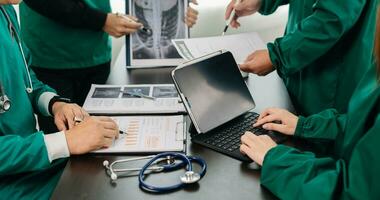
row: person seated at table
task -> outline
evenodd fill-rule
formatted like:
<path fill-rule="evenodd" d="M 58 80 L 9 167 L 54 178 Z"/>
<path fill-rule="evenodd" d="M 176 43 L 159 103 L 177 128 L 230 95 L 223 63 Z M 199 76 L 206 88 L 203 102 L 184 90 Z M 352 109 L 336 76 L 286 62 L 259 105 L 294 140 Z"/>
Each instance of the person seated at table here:
<path fill-rule="evenodd" d="M 71 155 L 83 154 L 104 147 L 110 146 L 114 138 L 118 137 L 118 127 L 112 119 L 105 117 L 89 117 L 87 113 L 76 104 L 67 103 L 65 99 L 59 98 L 54 90 L 40 82 L 28 65 L 30 58 L 29 52 L 23 43 L 20 37 L 18 22 L 15 10 L 11 4 L 17 4 L 22 0 L 0 0 L 0 36 L 1 40 L 0 57 L 0 156 L 0 199 L 49 199 L 64 169 L 67 159 Z M 55 123 L 62 131 L 57 133 L 45 134 L 41 131 L 36 130 L 35 113 L 54 116 Z M 74 118 L 84 120 L 75 126 Z"/>
<path fill-rule="evenodd" d="M 334 150 L 330 155 L 319 157 L 310 152 L 304 152 L 292 147 L 277 144 L 267 136 L 257 136 L 251 133 L 247 133 L 241 137 L 242 144 L 240 150 L 262 166 L 261 175 L 261 184 L 267 188 L 281 199 L 380 199 L 380 185 L 379 181 L 380 175 L 380 156 L 378 155 L 380 142 L 380 35 L 380 17 L 378 18 L 375 50 L 377 59 L 376 67 L 371 67 L 359 84 L 350 101 L 347 114 L 340 114 L 333 108 L 308 117 L 296 116 L 283 109 L 268 109 L 263 112 L 254 126 L 263 125 L 263 128 L 280 132 L 284 134 L 311 140 L 323 140 L 332 141 Z"/>

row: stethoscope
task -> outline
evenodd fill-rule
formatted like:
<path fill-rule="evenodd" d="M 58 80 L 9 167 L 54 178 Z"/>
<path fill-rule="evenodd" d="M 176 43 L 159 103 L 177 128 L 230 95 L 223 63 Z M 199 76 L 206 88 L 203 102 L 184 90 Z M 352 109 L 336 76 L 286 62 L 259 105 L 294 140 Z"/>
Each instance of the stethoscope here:
<path fill-rule="evenodd" d="M 118 177 L 117 173 L 122 172 L 126 172 L 139 171 L 138 179 L 140 188 L 146 191 L 156 193 L 164 193 L 180 189 L 184 187 L 189 184 L 197 183 L 206 173 L 207 166 L 206 162 L 201 158 L 193 156 L 188 156 L 184 154 L 180 153 L 170 152 L 165 153 L 157 154 L 157 155 L 134 158 L 118 160 L 111 163 L 111 165 L 106 159 L 103 163 L 103 165 L 106 169 L 107 173 L 110 177 L 112 181 L 116 181 Z M 177 170 L 184 167 L 186 171 L 180 178 L 180 182 L 177 184 L 169 186 L 157 186 L 149 184 L 145 181 L 145 175 L 151 173 L 165 172 Z M 115 166 L 117 164 L 141 160 L 145 160 L 146 159 L 151 159 L 141 168 L 124 168 L 116 169 Z M 199 173 L 193 171 L 193 163 L 197 164 L 202 167 Z"/>
<path fill-rule="evenodd" d="M 8 23 L 9 32 L 10 32 L 12 38 L 15 38 L 22 56 L 25 69 L 27 73 L 28 79 L 28 85 L 26 86 L 26 90 L 28 94 L 32 93 L 33 91 L 33 86 L 28 66 L 23 49 L 21 43 L 21 39 L 18 34 L 16 29 L 11 20 L 8 14 L 5 9 L 1 6 L 0 5 L 0 9 L 4 16 L 5 16 Z M 3 85 L 0 81 L 0 113 L 2 113 L 6 112 L 10 109 L 11 105 L 11 101 L 10 100 L 7 96 L 4 89 Z"/>

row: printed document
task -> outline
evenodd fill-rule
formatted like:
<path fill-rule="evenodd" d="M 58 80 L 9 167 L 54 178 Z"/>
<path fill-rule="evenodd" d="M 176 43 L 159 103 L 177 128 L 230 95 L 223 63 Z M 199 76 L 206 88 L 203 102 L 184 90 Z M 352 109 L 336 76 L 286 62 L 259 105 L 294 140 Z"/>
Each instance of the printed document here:
<path fill-rule="evenodd" d="M 119 126 L 119 129 L 126 134 L 120 134 L 118 139 L 116 139 L 111 147 L 106 149 L 102 149 L 94 152 L 95 153 L 146 153 L 171 151 L 175 151 L 179 152 L 184 150 L 186 138 L 186 125 L 182 115 L 176 116 L 134 116 L 116 117 L 112 117 Z"/>
<path fill-rule="evenodd" d="M 156 84 L 154 85 L 92 85 L 83 107 L 89 114 L 163 114 L 186 113 L 185 109 L 174 85 L 172 84 Z"/>

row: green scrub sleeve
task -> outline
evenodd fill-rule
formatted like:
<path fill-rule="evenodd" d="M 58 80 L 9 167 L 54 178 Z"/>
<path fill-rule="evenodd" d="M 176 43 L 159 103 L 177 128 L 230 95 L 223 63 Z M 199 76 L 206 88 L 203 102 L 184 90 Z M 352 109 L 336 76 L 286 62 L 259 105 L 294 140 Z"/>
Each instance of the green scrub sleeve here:
<path fill-rule="evenodd" d="M 305 138 L 315 139 L 330 140 L 335 140 L 338 134 L 343 132 L 346 124 L 347 114 L 340 114 L 334 109 L 329 109 L 316 114 L 310 116 L 306 118 L 300 115 L 295 132 L 295 136 Z"/>
<path fill-rule="evenodd" d="M 269 15 L 275 12 L 279 6 L 281 6 L 289 3 L 289 0 L 262 0 L 261 6 L 259 10 L 259 13 L 263 15 Z"/>
<path fill-rule="evenodd" d="M 346 159 L 339 158 L 335 159 L 329 157 L 317 158 L 313 153 L 307 152 L 302 152 L 290 147 L 279 145 L 269 151 L 265 157 L 262 169 L 261 180 L 261 184 L 267 188 L 281 199 L 378 199 L 380 195 L 380 184 L 378 178 L 380 175 L 380 156 L 378 156 L 378 148 L 380 137 L 378 133 L 380 129 L 380 121 L 378 116 L 377 122 L 374 127 L 367 132 L 351 146 Z"/>
<path fill-rule="evenodd" d="M 43 83 L 37 79 L 37 77 L 33 70 L 29 67 L 30 76 L 32 83 L 33 87 L 33 91 L 29 96 L 32 103 L 33 103 L 33 107 L 35 112 L 41 113 L 38 106 L 38 102 L 41 95 L 45 92 L 49 92 L 56 93 L 56 91 Z M 28 66 L 30 66 L 32 61 L 31 55 L 29 50 L 23 42 L 23 48 Z"/>
<path fill-rule="evenodd" d="M 313 14 L 299 22 L 294 30 L 288 33 L 283 37 L 276 39 L 274 43 L 270 43 L 267 45 L 272 63 L 276 68 L 280 77 L 288 76 L 299 71 L 325 54 L 339 41 L 341 37 L 353 27 L 359 18 L 366 3 L 366 0 L 358 0 L 347 3 L 347 0 L 324 0 L 322 1 L 317 1 L 313 7 Z"/>
<path fill-rule="evenodd" d="M 27 137 L 21 137 L 17 135 L 12 135 L 0 136 L 0 158 L 1 162 L 0 169 L 0 177 L 10 175 L 41 170 L 50 167 L 50 163 L 48 157 L 48 153 L 45 144 L 42 132 L 38 132 Z"/>

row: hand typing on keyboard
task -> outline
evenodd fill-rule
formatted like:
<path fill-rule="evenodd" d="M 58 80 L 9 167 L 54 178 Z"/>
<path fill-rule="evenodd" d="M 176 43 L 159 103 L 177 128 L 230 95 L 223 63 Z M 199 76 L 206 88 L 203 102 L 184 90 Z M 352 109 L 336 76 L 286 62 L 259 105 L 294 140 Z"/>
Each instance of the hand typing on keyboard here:
<path fill-rule="evenodd" d="M 269 150 L 277 146 L 277 144 L 267 135 L 260 135 L 258 136 L 250 132 L 246 132 L 241 138 L 242 145 L 241 143 L 240 150 L 241 152 L 249 157 L 259 165 L 262 166 L 265 156 Z"/>
<path fill-rule="evenodd" d="M 273 108 L 269 108 L 267 109 L 261 113 L 257 121 L 253 126 L 254 127 L 258 127 L 262 126 L 263 128 L 267 130 L 276 131 L 282 133 L 286 135 L 294 135 L 298 121 L 298 117 L 284 109 Z"/>

